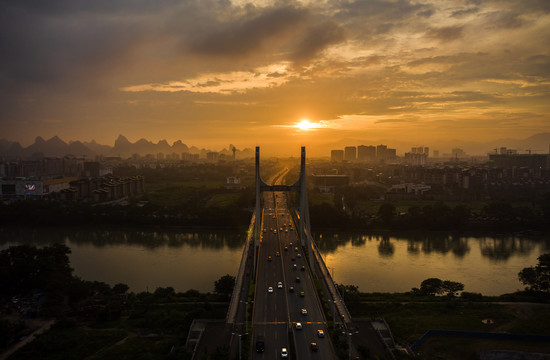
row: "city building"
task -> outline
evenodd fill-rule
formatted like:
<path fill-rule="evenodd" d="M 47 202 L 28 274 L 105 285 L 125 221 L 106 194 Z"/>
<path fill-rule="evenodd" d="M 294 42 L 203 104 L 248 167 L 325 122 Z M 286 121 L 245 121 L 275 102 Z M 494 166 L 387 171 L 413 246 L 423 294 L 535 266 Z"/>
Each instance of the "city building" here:
<path fill-rule="evenodd" d="M 331 161 L 334 162 L 342 162 L 344 159 L 344 151 L 342 150 L 332 150 L 331 153 Z"/>
<path fill-rule="evenodd" d="M 376 159 L 376 147 L 375 147 L 371 145 L 367 146 L 363 145 L 359 145 L 357 149 L 357 160 L 361 162 L 368 162 L 373 163 Z"/>
<path fill-rule="evenodd" d="M 354 146 L 348 146 L 344 148 L 344 160 L 349 161 L 347 162 L 352 162 L 356 161 L 357 157 L 357 148 Z"/>

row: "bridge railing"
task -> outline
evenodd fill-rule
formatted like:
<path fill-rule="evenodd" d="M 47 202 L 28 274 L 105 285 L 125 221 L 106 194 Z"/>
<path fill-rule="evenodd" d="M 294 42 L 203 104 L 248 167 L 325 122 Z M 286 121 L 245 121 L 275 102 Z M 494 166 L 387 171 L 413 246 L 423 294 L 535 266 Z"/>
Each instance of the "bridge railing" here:
<path fill-rule="evenodd" d="M 313 252 L 315 256 L 317 262 L 322 272 L 326 282 L 332 298 L 335 302 L 335 306 L 339 313 L 345 325 L 351 324 L 351 316 L 343 300 L 340 295 L 324 261 L 320 253 L 316 244 L 312 238 L 311 235 L 306 233 L 311 244 Z"/>
<path fill-rule="evenodd" d="M 240 299 L 239 293 L 242 289 L 247 259 L 254 236 L 255 214 L 253 213 L 250 224 L 248 230 L 247 237 L 240 263 L 239 270 L 236 279 L 228 311 L 226 317 L 226 323 L 233 323 L 237 321 L 235 319 Z"/>

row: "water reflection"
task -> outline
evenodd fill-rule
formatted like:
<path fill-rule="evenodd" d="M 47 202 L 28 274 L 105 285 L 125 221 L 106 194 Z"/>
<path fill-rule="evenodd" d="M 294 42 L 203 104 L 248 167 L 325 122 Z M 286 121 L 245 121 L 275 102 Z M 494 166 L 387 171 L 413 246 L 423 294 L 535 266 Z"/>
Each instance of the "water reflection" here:
<path fill-rule="evenodd" d="M 389 236 L 382 236 L 380 243 L 378 246 L 378 253 L 382 256 L 386 257 L 390 257 L 394 254 L 395 249 L 394 245 L 390 242 L 390 240 Z"/>
<path fill-rule="evenodd" d="M 536 237 L 529 238 L 520 236 L 478 237 L 459 235 L 410 233 L 406 234 L 380 233 L 361 234 L 357 233 L 335 233 L 325 232 L 313 234 L 328 267 L 335 273 L 335 282 L 358 286 L 362 292 L 395 292 L 408 291 L 413 287 L 417 287 L 425 279 L 435 277 L 445 280 L 457 281 L 465 284 L 466 291 L 480 292 L 486 295 L 498 295 L 515 291 L 523 288 L 517 277 L 518 272 L 525 267 L 534 265 L 538 256 L 549 251 L 550 240 Z"/>
<path fill-rule="evenodd" d="M 530 238 L 515 236 L 485 237 L 473 237 L 443 234 L 409 234 L 405 235 L 373 234 L 363 235 L 355 233 L 336 233 L 325 232 L 314 234 L 315 241 L 323 254 L 334 254 L 339 248 L 350 244 L 354 247 L 365 247 L 369 241 L 378 243 L 378 252 L 380 256 L 389 257 L 393 256 L 396 242 L 405 241 L 407 251 L 410 255 L 431 254 L 446 254 L 450 253 L 457 258 L 464 258 L 471 252 L 471 244 L 478 243 L 482 256 L 495 261 L 505 261 L 512 256 L 531 254 L 537 246 L 542 246 L 542 249 L 550 250 L 550 239 Z"/>
<path fill-rule="evenodd" d="M 485 237 L 479 241 L 480 250 L 484 257 L 487 257 L 494 261 L 500 262 L 501 261 L 507 261 L 513 254 L 527 255 L 532 252 L 536 245 L 533 241 L 524 238 L 512 237 L 497 237 L 493 238 Z"/>
<path fill-rule="evenodd" d="M 235 231 L 205 230 L 186 230 L 170 229 L 166 230 L 142 229 L 109 229 L 54 228 L 50 229 L 0 229 L 0 249 L 22 244 L 35 245 L 39 247 L 61 242 L 71 247 L 70 261 L 76 275 L 86 280 L 103 281 L 111 285 L 121 282 L 129 285 L 132 291 L 152 291 L 157 287 L 172 287 L 179 291 L 194 289 L 205 292 L 212 291 L 214 282 L 225 274 L 236 275 L 242 254 L 242 250 L 246 239 L 246 233 Z"/>
<path fill-rule="evenodd" d="M 185 245 L 193 248 L 216 249 L 226 248 L 233 250 L 242 248 L 247 235 L 236 231 L 210 231 L 168 230 L 164 231 L 127 229 L 109 229 L 103 230 L 87 229 L 51 228 L 53 229 L 0 229 L 0 247 L 4 247 L 10 243 L 30 243 L 43 246 L 56 242 L 70 243 L 80 245 L 92 244 L 94 247 L 101 248 L 114 245 L 137 245 L 152 250 L 161 247 L 179 248 Z"/>

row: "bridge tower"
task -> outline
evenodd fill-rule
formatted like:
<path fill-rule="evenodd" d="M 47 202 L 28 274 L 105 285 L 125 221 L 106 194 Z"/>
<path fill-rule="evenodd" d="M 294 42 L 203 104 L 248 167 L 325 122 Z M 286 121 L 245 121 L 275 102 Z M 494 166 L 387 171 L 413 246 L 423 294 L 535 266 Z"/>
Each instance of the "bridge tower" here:
<path fill-rule="evenodd" d="M 297 215 L 298 219 L 298 226 L 297 230 L 300 238 L 301 245 L 306 247 L 308 250 L 312 248 L 311 243 L 311 234 L 308 203 L 306 179 L 306 153 L 304 145 L 301 148 L 301 158 L 299 179 L 293 185 L 268 185 L 261 179 L 260 172 L 260 149 L 257 145 L 255 155 L 255 173 L 256 195 L 255 215 L 254 236 L 255 251 L 254 255 L 256 255 L 256 249 L 259 244 L 261 233 L 261 193 L 267 191 L 274 191 L 295 192 L 299 192 L 299 207 Z M 314 269 L 313 264 L 313 257 L 309 256 L 311 268 Z"/>

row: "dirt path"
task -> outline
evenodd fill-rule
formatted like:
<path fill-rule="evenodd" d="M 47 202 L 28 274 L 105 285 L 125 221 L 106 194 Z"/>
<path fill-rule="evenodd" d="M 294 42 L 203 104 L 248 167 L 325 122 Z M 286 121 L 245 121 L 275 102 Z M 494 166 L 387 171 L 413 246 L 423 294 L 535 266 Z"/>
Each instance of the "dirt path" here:
<path fill-rule="evenodd" d="M 6 359 L 21 348 L 30 342 L 34 340 L 37 335 L 41 334 L 46 331 L 54 324 L 55 320 L 48 320 L 44 321 L 42 325 L 25 338 L 25 339 L 14 344 L 0 354 L 0 360 L 4 360 Z"/>

